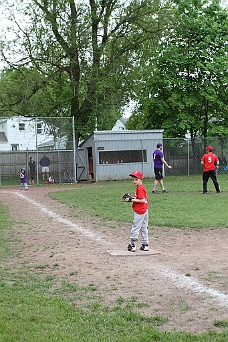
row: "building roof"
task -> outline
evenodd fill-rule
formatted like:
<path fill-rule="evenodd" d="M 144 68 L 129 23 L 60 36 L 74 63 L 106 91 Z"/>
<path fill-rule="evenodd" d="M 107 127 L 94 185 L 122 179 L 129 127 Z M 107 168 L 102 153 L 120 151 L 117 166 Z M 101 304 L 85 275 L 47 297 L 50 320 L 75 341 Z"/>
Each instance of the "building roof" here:
<path fill-rule="evenodd" d="M 157 133 L 163 133 L 164 130 L 162 129 L 156 129 L 152 130 L 119 130 L 115 131 L 111 130 L 95 131 L 88 135 L 86 139 L 79 144 L 79 147 L 82 147 L 84 143 L 88 140 L 94 135 L 94 136 L 111 135 L 117 135 L 122 134 L 120 135 L 126 134 L 124 135 L 136 134 L 140 134 Z"/>

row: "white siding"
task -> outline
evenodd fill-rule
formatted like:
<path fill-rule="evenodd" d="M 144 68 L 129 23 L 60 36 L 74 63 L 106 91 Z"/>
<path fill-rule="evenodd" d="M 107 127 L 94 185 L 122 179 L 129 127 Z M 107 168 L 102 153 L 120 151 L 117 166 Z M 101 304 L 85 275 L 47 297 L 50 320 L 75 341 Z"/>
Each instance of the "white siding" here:
<path fill-rule="evenodd" d="M 145 178 L 150 178 L 154 176 L 152 157 L 152 154 L 155 149 L 158 142 L 162 142 L 162 134 L 163 130 L 127 131 L 95 131 L 85 142 L 81 144 L 81 148 L 92 147 L 93 151 L 93 160 L 95 180 L 96 181 L 128 179 L 129 174 L 135 170 L 141 170 L 144 174 Z M 123 163 L 103 164 L 99 164 L 99 151 L 125 151 L 133 150 L 146 150 L 147 158 L 146 162 Z"/>
<path fill-rule="evenodd" d="M 7 140 L 6 142 L 0 142 L 0 150 L 12 150 L 12 145 L 17 145 L 19 150 L 36 150 L 36 142 L 38 145 L 54 138 L 51 135 L 43 129 L 41 133 L 36 135 L 36 123 L 34 118 L 24 117 L 13 117 L 6 120 L 0 122 L 0 132 L 4 132 L 6 136 Z M 24 125 L 24 129 L 20 131 L 20 125 Z"/>

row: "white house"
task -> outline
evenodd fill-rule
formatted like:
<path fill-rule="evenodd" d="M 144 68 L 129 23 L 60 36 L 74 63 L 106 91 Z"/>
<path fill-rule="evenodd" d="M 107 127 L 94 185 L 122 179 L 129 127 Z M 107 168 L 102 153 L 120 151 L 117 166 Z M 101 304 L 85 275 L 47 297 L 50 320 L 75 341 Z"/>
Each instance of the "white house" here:
<path fill-rule="evenodd" d="M 48 126 L 43 121 L 36 118 L 19 116 L 10 118 L 0 118 L 0 150 L 4 151 L 11 150 L 15 151 L 18 150 L 35 150 L 40 144 L 44 144 L 55 138 L 50 134 L 50 130 Z"/>
<path fill-rule="evenodd" d="M 127 118 L 121 118 L 117 120 L 113 128 L 112 127 L 112 131 L 125 130 L 126 130 L 125 123 L 126 125 Z"/>
<path fill-rule="evenodd" d="M 9 151 L 40 150 L 44 149 L 46 150 L 65 149 L 67 141 L 67 134 L 64 132 L 61 133 L 59 137 L 54 138 L 53 134 L 50 134 L 51 129 L 54 130 L 45 121 L 39 118 L 33 117 L 16 116 L 9 118 L 0 118 L 0 151 Z M 127 118 L 120 118 L 115 124 L 112 131 L 121 131 L 126 130 L 125 125 Z M 55 127 L 56 133 L 58 133 L 60 127 Z"/>

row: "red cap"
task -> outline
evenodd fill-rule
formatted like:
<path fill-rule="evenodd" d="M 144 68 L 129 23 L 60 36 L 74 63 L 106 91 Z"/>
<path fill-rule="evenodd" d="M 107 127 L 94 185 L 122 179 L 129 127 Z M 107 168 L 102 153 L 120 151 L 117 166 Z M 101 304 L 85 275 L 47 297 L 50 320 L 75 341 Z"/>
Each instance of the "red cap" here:
<path fill-rule="evenodd" d="M 128 176 L 130 176 L 135 177 L 141 179 L 145 178 L 144 177 L 143 173 L 139 171 L 135 171 L 133 172 Z"/>
<path fill-rule="evenodd" d="M 211 146 L 207 146 L 206 149 L 207 150 L 210 152 L 214 151 L 213 150 L 213 147 Z"/>

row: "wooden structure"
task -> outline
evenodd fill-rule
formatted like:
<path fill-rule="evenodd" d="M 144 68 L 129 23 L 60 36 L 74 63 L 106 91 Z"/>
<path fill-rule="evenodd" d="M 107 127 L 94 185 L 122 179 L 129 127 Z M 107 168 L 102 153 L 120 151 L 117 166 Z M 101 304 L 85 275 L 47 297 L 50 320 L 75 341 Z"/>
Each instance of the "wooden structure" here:
<path fill-rule="evenodd" d="M 158 142 L 162 142 L 162 136 L 163 130 L 121 130 L 119 131 L 94 131 L 86 140 L 82 142 L 77 150 L 76 156 L 77 172 L 77 180 L 92 180 L 96 182 L 101 181 L 127 179 L 130 173 L 135 170 L 139 170 L 143 172 L 146 179 L 154 175 L 153 169 L 152 154 L 155 149 Z"/>

